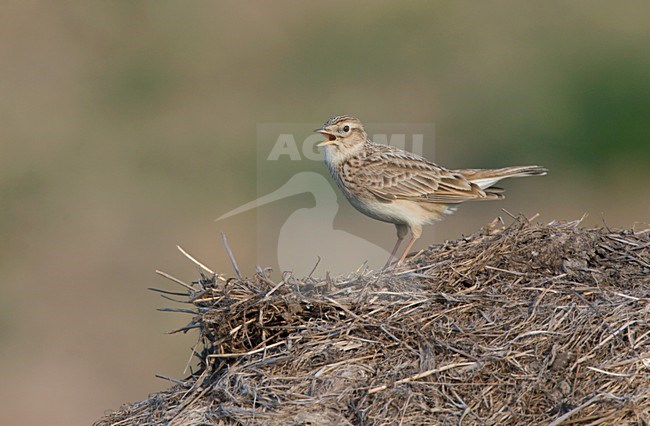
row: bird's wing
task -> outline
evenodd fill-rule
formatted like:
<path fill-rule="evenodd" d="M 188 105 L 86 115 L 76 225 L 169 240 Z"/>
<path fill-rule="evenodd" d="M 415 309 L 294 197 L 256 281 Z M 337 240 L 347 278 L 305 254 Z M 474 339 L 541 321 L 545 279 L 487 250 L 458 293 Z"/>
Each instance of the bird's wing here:
<path fill-rule="evenodd" d="M 357 175 L 361 185 L 381 201 L 406 200 L 425 202 L 446 203 L 456 203 L 489 196 L 476 185 L 467 180 L 463 175 L 446 169 L 428 161 L 420 156 L 392 147 L 381 145 L 373 144 L 371 154 L 366 156 L 363 160 Z"/>

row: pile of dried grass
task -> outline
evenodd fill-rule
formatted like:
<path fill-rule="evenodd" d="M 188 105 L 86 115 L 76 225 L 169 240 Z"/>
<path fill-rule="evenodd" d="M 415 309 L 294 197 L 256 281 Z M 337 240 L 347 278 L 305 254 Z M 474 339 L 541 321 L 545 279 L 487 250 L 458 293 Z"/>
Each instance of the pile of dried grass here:
<path fill-rule="evenodd" d="M 397 273 L 363 273 L 344 281 L 296 277 L 286 273 L 280 282 L 272 282 L 263 272 L 249 278 L 204 277 L 187 290 L 195 315 L 188 327 L 200 329 L 200 370 L 170 389 L 106 415 L 96 425 L 137 424 L 271 424 L 276 425 L 417 424 L 650 424 L 650 232 L 617 231 L 580 228 L 577 223 L 534 225 L 520 219 L 505 229 L 493 229 L 421 252 Z"/>

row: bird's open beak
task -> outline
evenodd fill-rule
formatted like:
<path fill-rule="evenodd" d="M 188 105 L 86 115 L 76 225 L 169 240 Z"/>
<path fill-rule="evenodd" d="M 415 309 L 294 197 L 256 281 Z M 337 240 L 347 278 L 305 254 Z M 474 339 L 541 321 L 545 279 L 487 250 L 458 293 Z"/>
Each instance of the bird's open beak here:
<path fill-rule="evenodd" d="M 336 136 L 325 128 L 322 128 L 314 130 L 314 132 L 322 134 L 327 137 L 327 139 L 316 145 L 320 147 L 330 145 L 336 142 Z"/>

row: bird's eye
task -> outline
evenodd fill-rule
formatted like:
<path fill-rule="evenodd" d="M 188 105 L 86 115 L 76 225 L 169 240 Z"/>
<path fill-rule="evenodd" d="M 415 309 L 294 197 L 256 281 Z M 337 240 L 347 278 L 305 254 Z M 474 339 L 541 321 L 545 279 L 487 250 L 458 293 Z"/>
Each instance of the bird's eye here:
<path fill-rule="evenodd" d="M 345 125 L 343 128 L 343 131 L 347 133 L 350 130 L 350 126 L 349 125 Z"/>

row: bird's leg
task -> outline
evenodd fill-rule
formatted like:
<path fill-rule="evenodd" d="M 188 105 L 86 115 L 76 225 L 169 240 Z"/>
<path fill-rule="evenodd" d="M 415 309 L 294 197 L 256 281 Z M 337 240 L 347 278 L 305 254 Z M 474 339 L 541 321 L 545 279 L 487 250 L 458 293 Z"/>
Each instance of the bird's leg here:
<path fill-rule="evenodd" d="M 397 241 L 383 269 L 385 269 L 389 267 L 396 254 L 397 250 L 401 244 L 403 240 L 403 237 L 401 238 L 398 237 Z"/>
<path fill-rule="evenodd" d="M 417 239 L 421 236 L 422 230 L 422 226 L 417 226 L 415 225 L 411 227 L 411 231 L 412 237 L 401 257 L 397 263 L 397 265 L 400 265 L 405 259 L 410 250 Z"/>
<path fill-rule="evenodd" d="M 408 232 L 408 225 L 395 224 L 397 232 L 397 241 L 385 265 L 383 269 L 385 269 L 389 267 L 391 263 L 394 258 L 396 253 L 404 238 Z"/>

